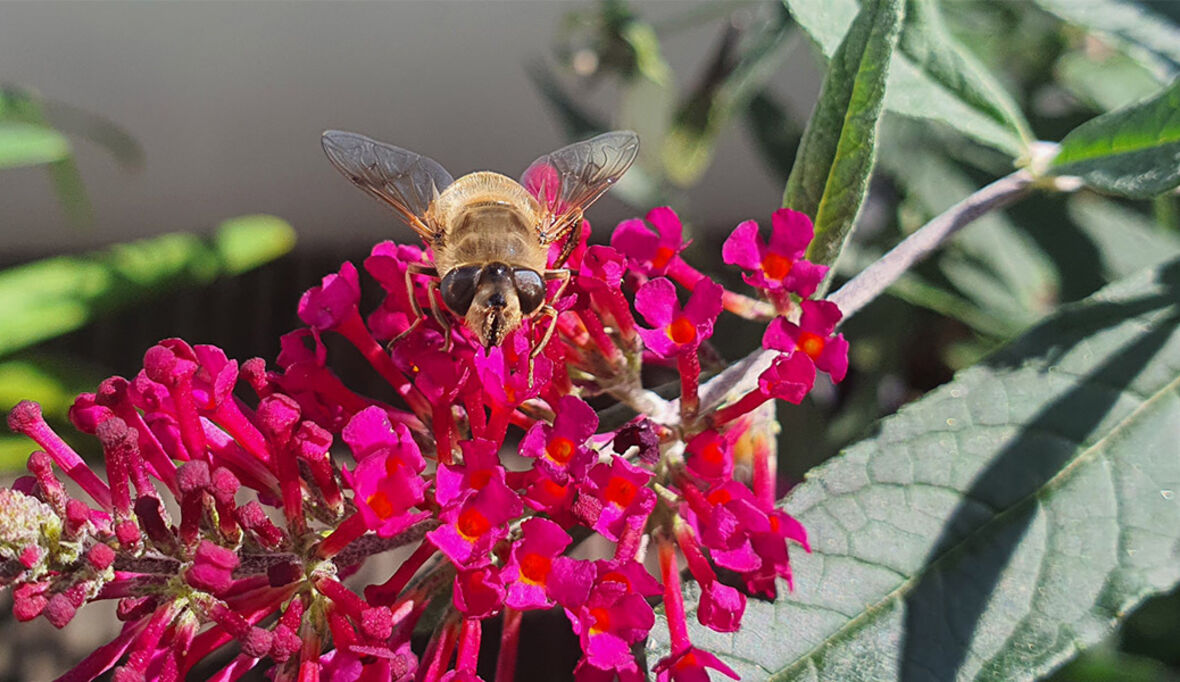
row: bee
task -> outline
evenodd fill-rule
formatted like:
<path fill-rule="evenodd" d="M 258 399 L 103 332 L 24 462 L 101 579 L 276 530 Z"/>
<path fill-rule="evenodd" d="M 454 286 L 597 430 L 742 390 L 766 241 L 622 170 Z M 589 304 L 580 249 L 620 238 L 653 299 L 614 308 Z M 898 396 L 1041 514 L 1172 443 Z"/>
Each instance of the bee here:
<path fill-rule="evenodd" d="M 355 185 L 396 211 L 434 253 L 434 267 L 411 263 L 404 277 L 416 320 L 391 345 L 417 327 L 426 318 L 413 292 L 413 275 L 424 275 L 430 279 L 429 299 L 433 315 L 443 327 L 449 348 L 451 326 L 438 307 L 437 298 L 465 324 L 489 351 L 526 320 L 548 314 L 550 323 L 540 343 L 530 352 L 530 364 L 553 336 L 558 314 L 548 300 L 548 282 L 559 281 L 552 298 L 556 300 L 570 279 L 571 271 L 562 267 L 581 238 L 583 211 L 617 182 L 635 160 L 639 146 L 638 135 L 629 131 L 614 131 L 558 149 L 533 161 L 518 181 L 491 171 L 474 172 L 455 179 L 434 159 L 354 133 L 331 130 L 322 134 L 322 145 L 331 163 Z M 550 244 L 566 239 L 552 268 L 547 265 Z"/>

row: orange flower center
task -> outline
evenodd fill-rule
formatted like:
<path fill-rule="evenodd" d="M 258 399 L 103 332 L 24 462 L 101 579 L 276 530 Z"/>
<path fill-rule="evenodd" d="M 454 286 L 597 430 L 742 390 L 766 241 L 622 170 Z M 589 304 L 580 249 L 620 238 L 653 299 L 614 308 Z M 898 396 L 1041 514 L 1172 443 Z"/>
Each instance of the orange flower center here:
<path fill-rule="evenodd" d="M 610 612 L 604 607 L 597 607 L 590 610 L 590 615 L 594 622 L 591 626 L 591 633 L 597 633 L 610 630 Z"/>
<path fill-rule="evenodd" d="M 394 508 L 387 495 L 381 490 L 366 498 L 366 502 L 378 517 L 382 519 L 387 519 L 394 514 Z"/>
<path fill-rule="evenodd" d="M 543 584 L 551 568 L 551 558 L 535 553 L 529 553 L 524 556 L 520 562 L 520 572 L 525 581 L 535 584 Z"/>
<path fill-rule="evenodd" d="M 551 440 L 546 447 L 546 453 L 550 459 L 559 464 L 567 464 L 572 457 L 576 449 L 574 443 L 570 439 L 560 436 Z"/>
<path fill-rule="evenodd" d="M 810 332 L 801 331 L 797 343 L 797 347 L 814 360 L 821 354 L 825 346 L 825 341 L 823 337 Z"/>
<path fill-rule="evenodd" d="M 696 328 L 694 324 L 685 317 L 679 317 L 666 327 L 666 335 L 674 342 L 681 345 L 691 343 L 696 337 Z"/>
<path fill-rule="evenodd" d="M 762 269 L 768 278 L 781 280 L 789 274 L 794 263 L 789 259 L 776 253 L 768 253 L 762 261 Z"/>
<path fill-rule="evenodd" d="M 700 453 L 702 457 L 707 463 L 714 464 L 721 464 L 724 460 L 724 452 L 718 442 L 714 441 L 705 446 Z"/>
<path fill-rule="evenodd" d="M 667 246 L 659 246 L 652 260 L 652 268 L 659 269 L 665 267 L 676 254 L 675 250 Z"/>
<path fill-rule="evenodd" d="M 616 476 L 611 479 L 604 492 L 604 498 L 609 502 L 623 508 L 629 506 L 637 494 L 637 487 L 631 482 L 621 477 Z"/>
<path fill-rule="evenodd" d="M 710 504 L 717 505 L 724 504 L 732 500 L 732 496 L 730 492 L 724 489 L 719 489 L 714 491 L 707 496 L 707 500 Z"/>
<path fill-rule="evenodd" d="M 473 541 L 483 535 L 490 529 L 491 525 L 487 518 L 480 512 L 473 508 L 469 508 L 460 514 L 456 526 L 459 533 L 465 537 L 468 541 Z"/>
<path fill-rule="evenodd" d="M 559 484 L 551 479 L 544 479 L 540 485 L 542 491 L 553 499 L 560 499 L 565 497 L 569 484 L 565 485 Z"/>

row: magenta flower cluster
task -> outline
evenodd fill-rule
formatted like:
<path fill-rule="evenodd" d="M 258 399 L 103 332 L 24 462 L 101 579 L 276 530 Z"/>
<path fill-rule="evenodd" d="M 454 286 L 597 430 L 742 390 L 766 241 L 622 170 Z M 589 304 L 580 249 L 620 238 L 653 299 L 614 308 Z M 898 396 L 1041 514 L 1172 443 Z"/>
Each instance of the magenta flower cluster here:
<path fill-rule="evenodd" d="M 735 676 L 723 662 L 690 642 L 681 587 L 681 562 L 701 588 L 696 617 L 706 627 L 726 633 L 739 629 L 748 594 L 774 597 L 777 579 L 791 580 L 788 546 L 808 546 L 803 527 L 776 505 L 772 400 L 802 401 L 820 370 L 839 382 L 847 368 L 847 342 L 833 332 L 841 314 L 830 302 L 810 300 L 826 269 L 802 259 L 813 232 L 807 217 L 788 210 L 775 212 L 768 242 L 752 221 L 740 224 L 723 246 L 725 262 L 739 265 L 759 298 L 728 291 L 683 261 L 682 225 L 670 208 L 619 225 L 608 246 L 579 244 L 568 264 L 575 276 L 558 301 L 558 333 L 534 360 L 529 355 L 545 329 L 527 323 L 500 346 L 484 350 L 460 324 L 447 330 L 430 318 L 400 337 L 416 321 L 404 282 L 408 266 L 430 260 L 420 248 L 378 244 L 363 266 L 386 292 L 380 307 L 362 316 L 360 273 L 349 262 L 304 294 L 297 311 L 305 326 L 283 337 L 276 370 L 257 358 L 238 363 L 216 348 L 168 338 L 146 352 L 142 371 L 130 379 L 112 377 L 77 400 L 69 415 L 76 428 L 99 439 L 106 473 L 100 476 L 45 422 L 36 403 L 22 402 L 10 412 L 9 425 L 36 443 L 26 475 L 0 494 L 0 582 L 12 588 L 19 621 L 41 616 L 63 628 L 87 601 L 117 600 L 121 632 L 64 676 L 67 680 L 179 680 L 205 659 L 222 661 L 210 680 L 232 680 L 259 666 L 277 680 L 475 680 L 485 620 L 503 619 L 494 679 L 513 679 L 523 613 L 560 607 L 582 645 L 577 680 L 644 679 L 633 652 L 655 625 L 652 597 L 663 597 L 674 654 L 653 665 L 659 680 L 706 680 L 708 668 Z M 708 342 L 725 312 L 769 322 L 762 345 L 779 352 L 752 392 L 719 405 L 703 405 L 699 396 L 702 362 L 717 364 Z M 358 394 L 328 366 L 326 343 L 349 343 L 390 386 L 392 399 Z M 653 399 L 640 374 L 645 367 L 680 376 L 679 409 L 672 415 L 644 414 Z M 367 560 L 397 548 L 404 556 L 397 568 L 371 585 L 353 577 Z M 587 400 L 604 405 L 612 399 L 639 416 L 605 426 Z M 593 533 L 605 539 L 596 550 L 571 551 Z M 424 647 L 410 646 L 415 630 L 432 633 Z M 419 308 L 430 310 L 427 286 L 416 288 Z M 659 561 L 658 576 L 643 565 L 649 554 Z M 63 474 L 81 493 L 68 492 Z"/>

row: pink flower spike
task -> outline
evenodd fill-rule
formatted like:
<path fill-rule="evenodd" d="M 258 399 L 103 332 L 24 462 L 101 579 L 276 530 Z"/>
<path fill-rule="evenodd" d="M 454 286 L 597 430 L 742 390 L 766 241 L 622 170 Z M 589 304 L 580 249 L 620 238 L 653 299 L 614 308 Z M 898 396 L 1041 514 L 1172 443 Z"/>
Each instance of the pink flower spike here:
<path fill-rule="evenodd" d="M 695 288 L 683 310 L 677 301 L 675 284 L 664 278 L 658 278 L 645 283 L 637 292 L 635 298 L 635 309 L 655 328 L 638 330 L 647 348 L 664 358 L 671 358 L 681 354 L 695 352 L 702 342 L 713 334 L 713 326 L 722 309 L 722 287 L 710 280 L 704 280 Z"/>
<path fill-rule="evenodd" d="M 617 250 L 626 255 L 631 266 L 651 276 L 659 276 L 665 274 L 670 263 L 677 258 L 687 245 L 683 241 L 683 229 L 679 218 L 670 207 L 657 207 L 648 212 L 646 218 L 655 228 L 655 234 L 639 219 L 627 220 L 619 224 L 610 239 L 610 245 Z"/>
<path fill-rule="evenodd" d="M 323 276 L 321 285 L 308 289 L 303 295 L 298 305 L 298 315 L 303 322 L 314 329 L 324 331 L 335 328 L 355 311 L 360 299 L 360 291 L 359 276 L 355 267 L 351 262 L 344 262 L 338 273 Z"/>
<path fill-rule="evenodd" d="M 748 271 L 743 277 L 749 285 L 769 291 L 789 291 L 805 298 L 812 295 L 827 271 L 827 267 L 804 260 L 803 256 L 814 235 L 811 221 L 805 214 L 788 209 L 780 209 L 772 216 L 772 232 L 768 242 L 762 240 L 756 221 L 746 221 L 738 225 L 723 245 L 722 254 L 724 262 L 739 266 Z"/>

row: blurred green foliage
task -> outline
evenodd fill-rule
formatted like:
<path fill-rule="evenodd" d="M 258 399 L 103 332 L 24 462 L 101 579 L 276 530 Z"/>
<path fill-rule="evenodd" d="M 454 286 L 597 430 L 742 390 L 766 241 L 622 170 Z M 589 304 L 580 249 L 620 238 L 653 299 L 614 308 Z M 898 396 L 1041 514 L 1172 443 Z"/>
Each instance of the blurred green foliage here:
<path fill-rule="evenodd" d="M 204 286 L 219 278 L 235 276 L 284 255 L 293 248 L 295 235 L 289 223 L 270 215 L 246 215 L 226 220 L 209 237 L 188 233 L 172 233 L 82 254 L 52 257 L 0 270 L 0 315 L 5 321 L 0 333 L 0 409 L 25 399 L 38 401 L 50 422 L 63 423 L 76 394 L 93 389 L 108 371 L 75 357 L 38 351 L 37 344 L 77 330 L 103 316 L 180 289 Z M 80 109 L 44 100 L 30 90 L 13 86 L 0 87 L 0 170 L 24 166 L 46 166 L 63 207 L 74 222 L 85 222 L 91 209 L 75 164 L 69 134 L 76 134 L 101 146 L 130 170 L 142 165 L 142 153 L 137 143 L 116 125 Z M 22 436 L 0 435 L 0 471 L 20 470 L 29 454 L 29 441 Z"/>

